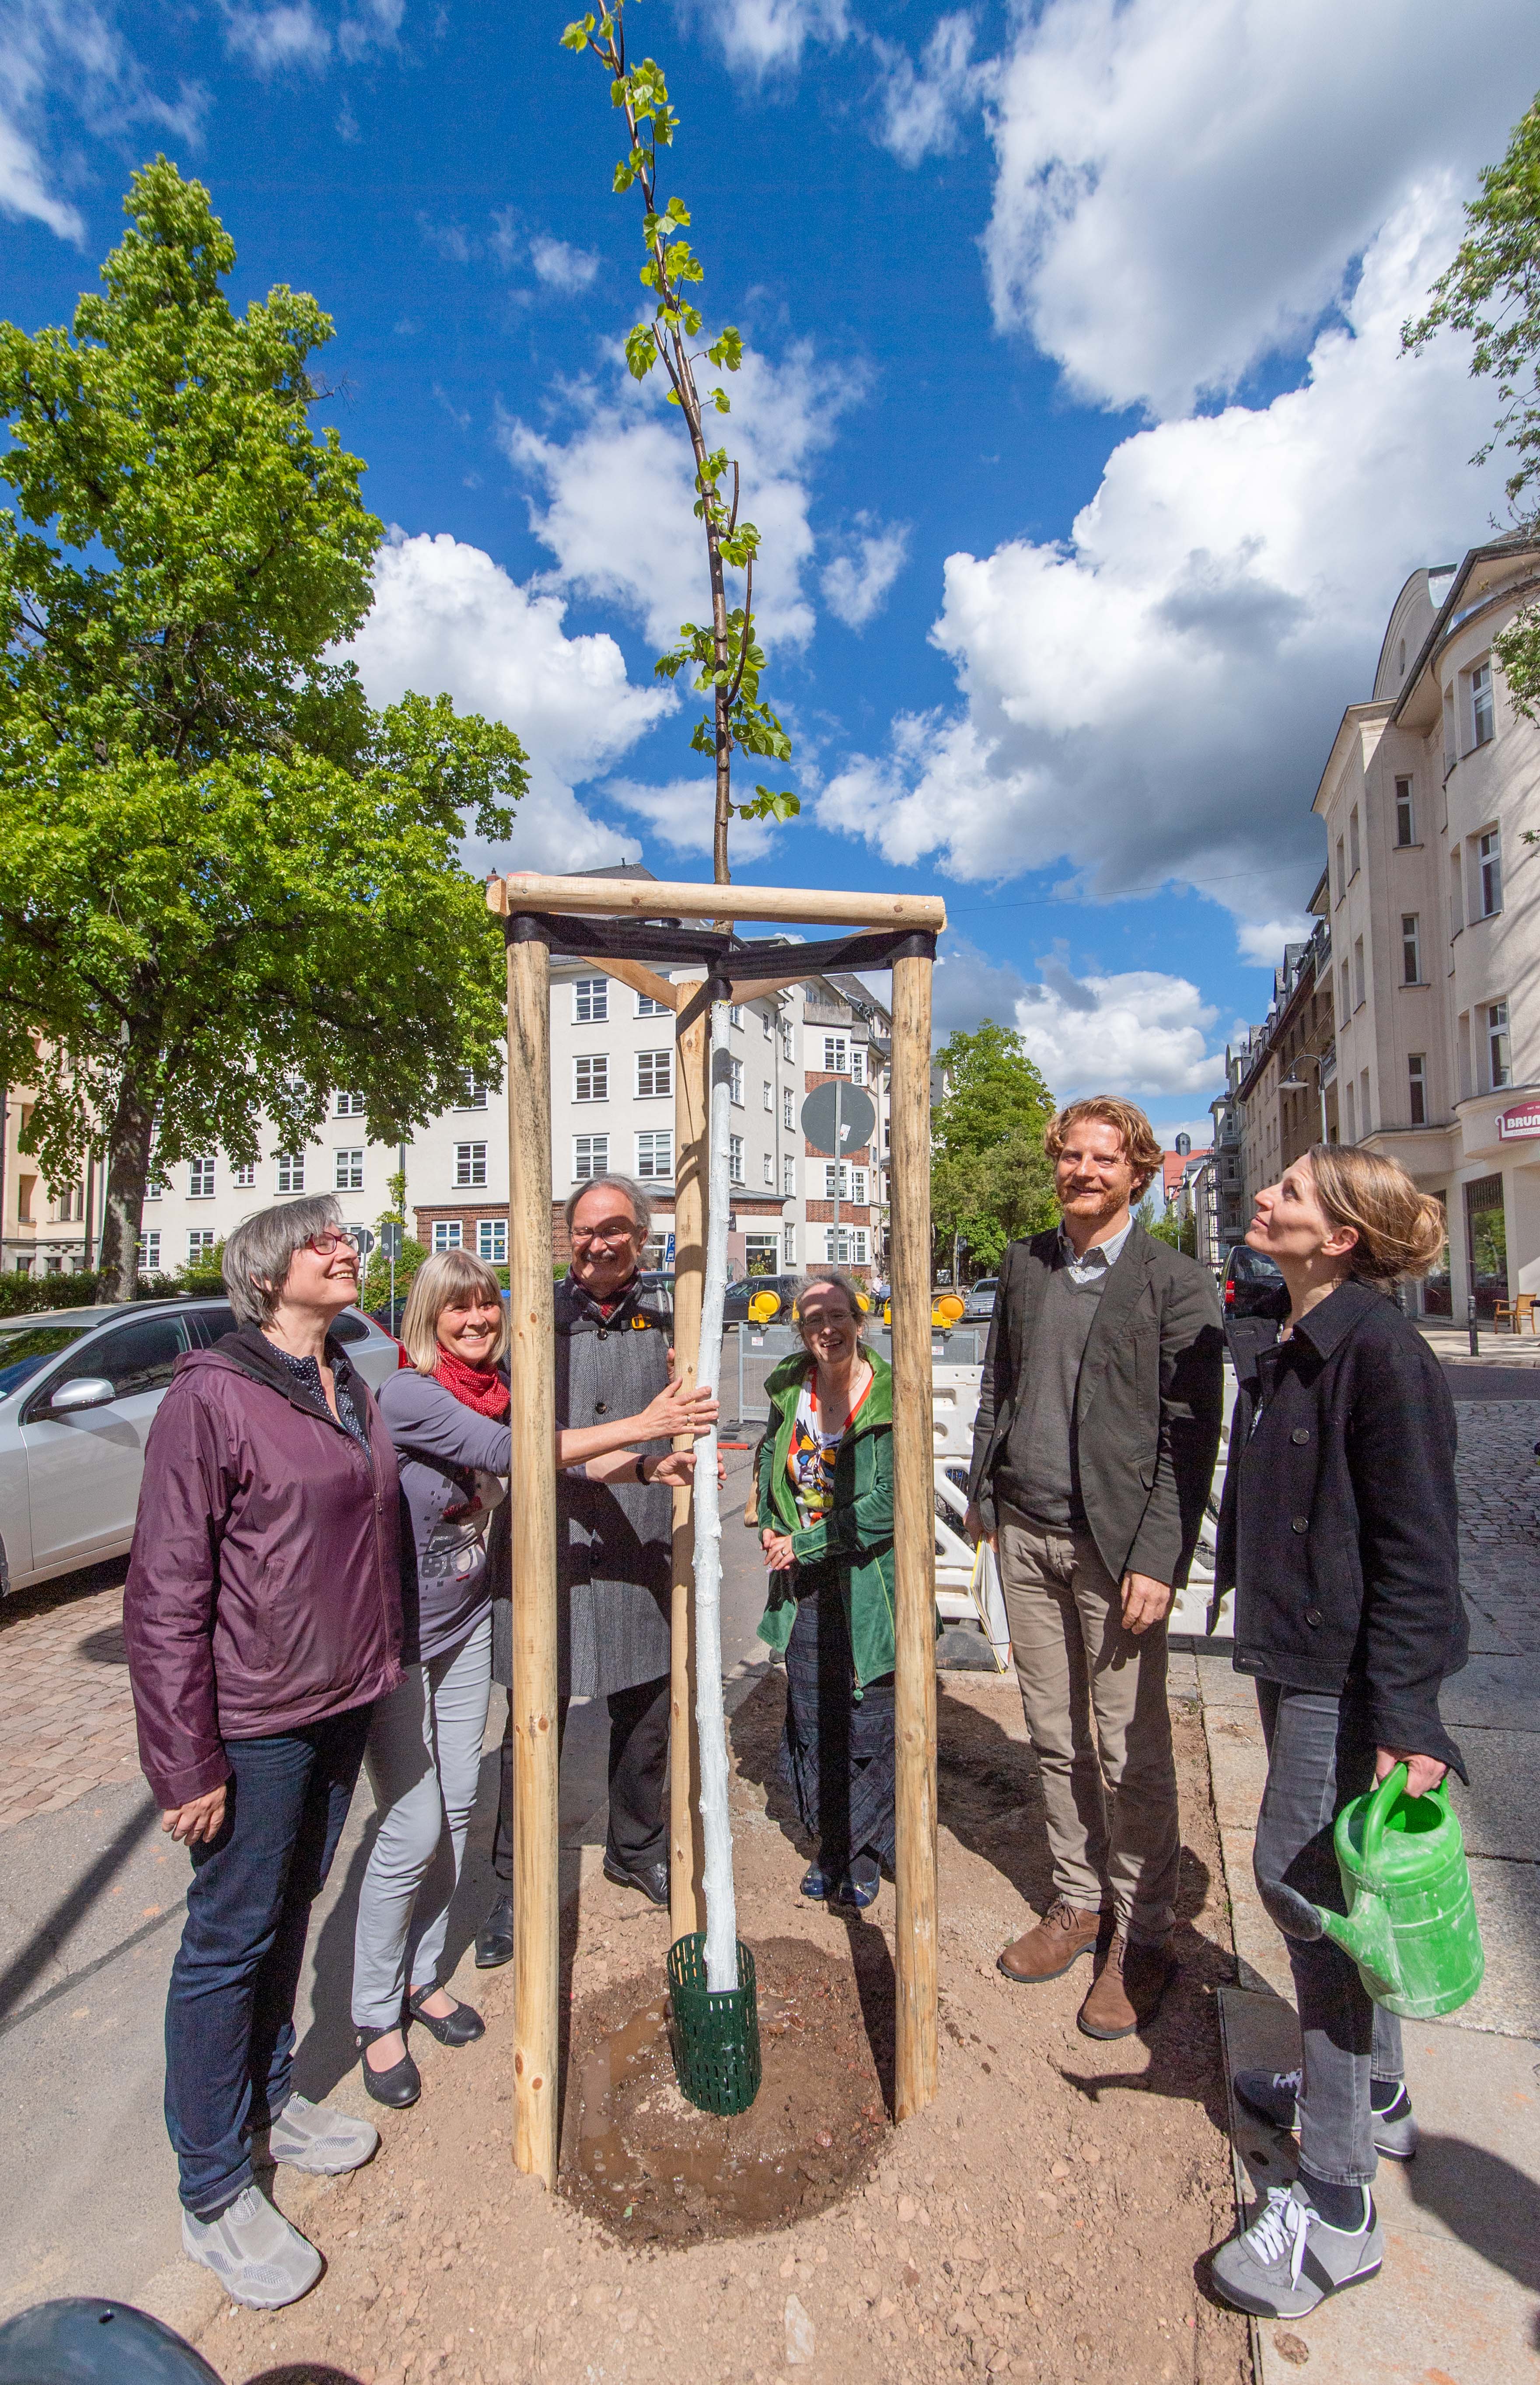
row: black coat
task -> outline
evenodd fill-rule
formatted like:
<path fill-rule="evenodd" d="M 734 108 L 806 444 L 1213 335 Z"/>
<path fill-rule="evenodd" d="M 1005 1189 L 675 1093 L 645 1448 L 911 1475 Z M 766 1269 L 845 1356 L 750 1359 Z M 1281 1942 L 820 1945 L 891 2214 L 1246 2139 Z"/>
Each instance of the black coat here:
<path fill-rule="evenodd" d="M 1213 1280 L 1196 1262 L 1150 1236 L 1135 1222 L 1100 1294 L 1080 1371 L 1076 1398 L 1079 1480 L 1089 1529 L 1108 1573 L 1117 1580 L 1131 1570 L 1178 1587 L 1185 1582 L 1212 1479 L 1222 1417 L 1222 1330 Z M 1030 1377 L 1033 1334 L 1044 1286 L 1057 1258 L 1058 1229 L 1010 1244 L 1001 1267 L 975 1425 L 970 1494 L 993 1530 L 995 1469 L 1004 1456 L 1020 1392 Z"/>
<path fill-rule="evenodd" d="M 1444 1374 L 1428 1343 L 1383 1292 L 1349 1280 L 1307 1314 L 1280 1348 L 1278 1323 L 1259 1317 L 1235 1321 L 1229 1332 L 1238 1385 L 1218 1539 L 1217 1592 L 1236 1588 L 1235 1669 L 1300 1689 L 1364 1693 L 1373 1743 L 1464 1767 L 1437 1712 L 1441 1681 L 1465 1664 L 1470 1633 L 1459 1585 L 1455 1412 Z"/>

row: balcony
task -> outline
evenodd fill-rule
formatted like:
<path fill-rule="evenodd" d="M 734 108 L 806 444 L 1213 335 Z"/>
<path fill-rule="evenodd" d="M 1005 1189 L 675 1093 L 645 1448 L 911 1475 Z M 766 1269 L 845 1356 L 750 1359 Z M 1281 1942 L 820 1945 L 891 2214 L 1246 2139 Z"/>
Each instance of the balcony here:
<path fill-rule="evenodd" d="M 1336 1079 L 1337 1060 L 1334 1046 L 1321 1056 L 1319 1063 L 1319 1082 L 1322 1091 Z"/>

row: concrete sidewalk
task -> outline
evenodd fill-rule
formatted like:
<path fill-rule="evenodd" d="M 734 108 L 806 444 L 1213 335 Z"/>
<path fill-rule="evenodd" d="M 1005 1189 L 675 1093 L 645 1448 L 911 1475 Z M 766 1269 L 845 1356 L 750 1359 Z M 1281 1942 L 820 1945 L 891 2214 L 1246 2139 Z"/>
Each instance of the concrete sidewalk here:
<path fill-rule="evenodd" d="M 1479 1994 L 1450 2021 L 1405 2025 L 1409 2085 L 1423 2133 L 1412 2165 L 1382 2164 L 1374 2191 L 1387 2236 L 1384 2270 L 1369 2287 L 1329 2302 L 1304 2322 L 1259 2324 L 1255 2329 L 1258 2385 L 1274 2385 L 1306 2362 L 1321 2385 L 1531 2385 L 1540 2377 L 1540 1476 L 1533 1454 L 1538 1415 L 1532 1403 L 1459 1400 L 1463 1580 L 1471 1622 L 1471 1662 L 1446 1688 L 1442 1711 L 1470 1766 L 1470 1790 L 1456 1789 L 1485 1946 L 1486 1976 Z M 1172 1688 L 1200 1700 L 1241 1979 L 1221 1996 L 1229 2069 L 1294 2067 L 1299 2045 L 1284 1944 L 1261 1907 L 1252 1875 L 1252 1846 L 1267 1766 L 1252 1684 L 1233 1671 L 1228 1644 L 1173 1659 Z M 1248 2204 L 1294 2173 L 1296 2146 L 1231 2103 L 1237 2196 Z"/>

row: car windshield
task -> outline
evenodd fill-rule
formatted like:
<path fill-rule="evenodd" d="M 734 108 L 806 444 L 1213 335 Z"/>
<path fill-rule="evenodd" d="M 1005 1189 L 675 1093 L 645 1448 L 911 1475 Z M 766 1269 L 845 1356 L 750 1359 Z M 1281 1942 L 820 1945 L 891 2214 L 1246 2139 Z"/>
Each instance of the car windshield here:
<path fill-rule="evenodd" d="M 0 1397 L 7 1396 L 27 1382 L 45 1363 L 82 1337 L 89 1328 L 83 1325 L 48 1325 L 25 1328 L 0 1335 Z"/>
<path fill-rule="evenodd" d="M 1245 1245 L 1240 1245 L 1232 1253 L 1232 1271 L 1233 1275 L 1248 1281 L 1261 1281 L 1279 1277 L 1280 1271 L 1275 1262 L 1266 1254 L 1257 1252 Z"/>

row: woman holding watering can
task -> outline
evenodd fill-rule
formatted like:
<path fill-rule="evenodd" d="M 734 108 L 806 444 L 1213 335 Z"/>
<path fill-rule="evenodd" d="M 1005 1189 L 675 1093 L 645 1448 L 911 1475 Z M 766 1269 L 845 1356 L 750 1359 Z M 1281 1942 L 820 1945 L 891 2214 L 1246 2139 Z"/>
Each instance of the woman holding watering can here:
<path fill-rule="evenodd" d="M 1438 1715 L 1440 1684 L 1465 1663 L 1469 1631 L 1459 1589 L 1454 1406 L 1434 1354 L 1389 1295 L 1398 1280 L 1426 1274 L 1444 1242 L 1444 1213 L 1393 1161 L 1351 1146 L 1318 1146 L 1258 1195 L 1246 1242 L 1277 1262 L 1289 1300 L 1284 1318 L 1239 1318 L 1228 1329 L 1238 1382 L 1219 1536 L 1216 1594 L 1235 1588 L 1235 1669 L 1255 1676 L 1270 1768 L 1256 1835 L 1255 1870 L 1263 1903 L 1288 1942 L 1304 2049 L 1302 2072 L 1239 2074 L 1240 2099 L 1278 2127 L 1300 2130 L 1300 2174 L 1292 2189 L 1271 2188 L 1255 2222 L 1215 2254 L 1214 2286 L 1233 2306 L 1265 2317 L 1301 2317 L 1327 2295 L 1378 2271 L 1383 2241 L 1370 2189 L 1379 2154 L 1409 2159 L 1417 2132 L 1404 2082 L 1399 2020 L 1371 2000 L 1353 1961 L 1322 1929 L 1317 1908 L 1345 1909 L 1332 1827 L 1340 1809 L 1404 1761 L 1411 1798 L 1464 1766 Z"/>

